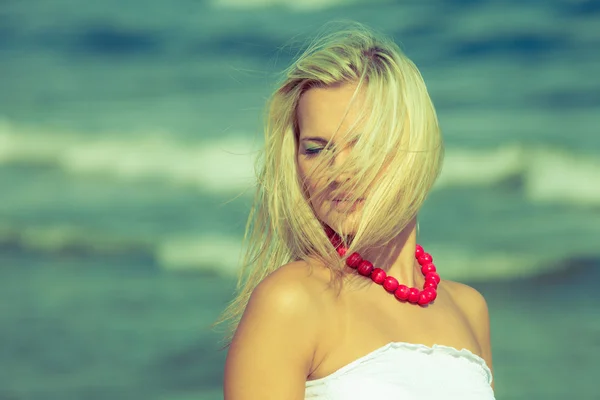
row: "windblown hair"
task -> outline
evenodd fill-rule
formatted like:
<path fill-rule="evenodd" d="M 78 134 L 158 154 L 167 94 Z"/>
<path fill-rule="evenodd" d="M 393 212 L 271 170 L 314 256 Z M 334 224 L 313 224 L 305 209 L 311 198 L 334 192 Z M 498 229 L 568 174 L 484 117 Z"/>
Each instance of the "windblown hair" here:
<path fill-rule="evenodd" d="M 439 174 L 443 157 L 443 144 L 436 114 L 422 77 L 415 65 L 407 58 L 393 41 L 357 23 L 318 36 L 285 72 L 283 79 L 269 100 L 266 119 L 264 148 L 258 160 L 258 175 L 256 196 L 247 224 L 244 239 L 246 251 L 238 277 L 238 293 L 216 323 L 230 322 L 226 341 L 230 341 L 253 290 L 264 278 L 284 264 L 309 257 L 317 258 L 333 271 L 337 288 L 341 287 L 344 259 L 338 255 L 324 231 L 324 223 L 317 218 L 304 185 L 299 174 L 296 161 L 299 132 L 297 109 L 301 95 L 312 88 L 333 87 L 347 83 L 357 85 L 352 101 L 363 101 L 360 108 L 360 133 L 352 128 L 342 132 L 339 128 L 325 150 L 318 155 L 319 159 L 313 173 L 326 173 L 328 187 L 342 171 L 352 171 L 351 178 L 335 189 L 365 200 L 356 229 L 352 232 L 343 232 L 343 226 L 331 226 L 344 240 L 349 247 L 348 255 L 361 249 L 381 246 L 400 233 L 416 215 Z M 343 165 L 334 166 L 332 160 L 340 149 L 349 145 L 352 150 Z"/>

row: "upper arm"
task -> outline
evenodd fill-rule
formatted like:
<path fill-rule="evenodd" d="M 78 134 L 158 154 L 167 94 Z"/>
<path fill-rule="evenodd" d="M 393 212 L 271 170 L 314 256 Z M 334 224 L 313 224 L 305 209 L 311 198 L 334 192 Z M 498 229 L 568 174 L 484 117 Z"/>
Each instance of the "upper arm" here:
<path fill-rule="evenodd" d="M 318 321 L 315 304 L 315 299 L 306 283 L 297 279 L 293 272 L 281 270 L 270 275 L 255 288 L 237 329 L 228 352 L 225 366 L 224 389 L 225 400 L 265 400 L 276 399 L 303 400 L 304 396 L 306 378 L 310 371 L 317 335 Z"/>

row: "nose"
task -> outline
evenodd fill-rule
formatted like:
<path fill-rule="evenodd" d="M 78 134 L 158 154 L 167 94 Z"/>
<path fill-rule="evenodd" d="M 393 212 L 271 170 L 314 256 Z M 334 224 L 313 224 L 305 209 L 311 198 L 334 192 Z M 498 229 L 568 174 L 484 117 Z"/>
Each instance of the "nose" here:
<path fill-rule="evenodd" d="M 347 148 L 338 152 L 334 157 L 333 162 L 333 166 L 335 169 L 342 168 L 348 157 L 351 148 Z M 352 177 L 352 172 L 347 167 L 340 170 L 342 171 L 335 177 L 335 181 L 339 183 L 347 181 Z"/>

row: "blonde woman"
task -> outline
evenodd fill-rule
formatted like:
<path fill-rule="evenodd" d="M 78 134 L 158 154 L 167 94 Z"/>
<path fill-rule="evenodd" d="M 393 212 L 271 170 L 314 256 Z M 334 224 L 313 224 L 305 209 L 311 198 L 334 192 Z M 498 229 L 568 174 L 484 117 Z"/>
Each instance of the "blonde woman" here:
<path fill-rule="evenodd" d="M 416 223 L 417 213 L 442 168 L 443 144 L 435 111 L 419 71 L 392 41 L 360 25 L 354 24 L 318 38 L 285 72 L 285 77 L 270 99 L 255 203 L 247 227 L 247 256 L 240 276 L 239 293 L 219 321 L 230 321 L 229 346 L 225 369 L 224 394 L 226 400 L 286 400 L 319 399 L 339 400 L 428 399 L 493 399 L 488 308 L 481 294 L 464 284 L 439 279 L 445 266 L 436 265 L 432 255 L 417 244 Z"/>

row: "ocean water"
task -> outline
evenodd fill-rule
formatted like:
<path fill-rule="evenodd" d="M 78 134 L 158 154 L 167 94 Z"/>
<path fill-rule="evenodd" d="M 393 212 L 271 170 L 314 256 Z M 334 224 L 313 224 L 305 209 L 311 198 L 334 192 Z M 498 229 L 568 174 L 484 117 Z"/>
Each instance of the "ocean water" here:
<path fill-rule="evenodd" d="M 1 270 L 0 345 L 0 399 L 181 399 L 214 400 L 222 399 L 222 383 L 225 352 L 219 349 L 219 335 L 207 328 L 229 299 L 234 287 L 232 280 L 214 275 L 166 271 L 161 268 L 132 260 L 120 263 L 114 260 L 85 261 L 81 257 L 73 256 L 51 261 L 29 256 L 27 266 L 16 267 L 7 258 L 2 257 L 2 263 L 12 265 Z M 486 295 L 491 315 L 495 386 L 498 399 L 556 399 L 573 398 L 591 400 L 598 399 L 597 376 L 600 353 L 600 299 L 597 293 L 597 283 L 600 278 L 600 265 L 582 262 L 577 270 L 538 278 L 499 282 L 475 283 L 476 287 Z"/>
<path fill-rule="evenodd" d="M 11 0 L 0 3 L 0 305 L 0 399 L 118 398 L 219 399 L 224 354 L 216 351 L 218 336 L 206 328 L 231 297 L 242 232 L 252 193 L 254 156 L 261 143 L 261 107 L 275 84 L 276 73 L 286 67 L 308 34 L 333 19 L 356 19 L 392 35 L 421 70 L 438 111 L 448 148 L 442 176 L 420 214 L 420 240 L 435 256 L 445 278 L 469 281 L 482 290 L 491 304 L 498 397 L 507 399 L 598 398 L 591 376 L 597 375 L 600 328 L 597 289 L 600 250 L 600 2 L 580 0 L 513 1 L 341 1 L 234 0 L 158 2 L 154 0 L 90 4 L 69 0 L 20 2 Z"/>

